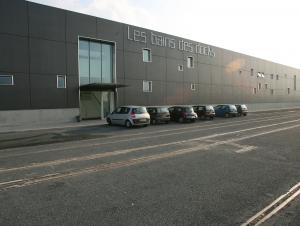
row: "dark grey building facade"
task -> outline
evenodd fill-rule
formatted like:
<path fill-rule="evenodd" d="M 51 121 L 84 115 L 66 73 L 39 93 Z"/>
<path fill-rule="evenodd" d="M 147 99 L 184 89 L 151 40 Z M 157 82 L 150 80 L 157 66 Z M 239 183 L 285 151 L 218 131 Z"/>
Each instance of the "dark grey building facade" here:
<path fill-rule="evenodd" d="M 300 99 L 300 70 L 213 46 L 159 32 L 60 9 L 20 0 L 0 0 L 0 124 L 55 120 L 59 121 L 74 120 L 79 114 L 82 119 L 103 117 L 117 105 L 131 104 L 140 105 L 205 104 L 232 103 L 245 103 L 257 108 L 262 105 L 271 107 L 299 105 Z"/>

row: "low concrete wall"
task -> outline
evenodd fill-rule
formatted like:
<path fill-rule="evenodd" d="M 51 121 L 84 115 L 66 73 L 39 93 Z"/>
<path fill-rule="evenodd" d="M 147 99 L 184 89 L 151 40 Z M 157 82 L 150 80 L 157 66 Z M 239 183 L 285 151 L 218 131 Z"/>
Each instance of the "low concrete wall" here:
<path fill-rule="evenodd" d="M 55 123 L 55 124 L 59 123 L 76 121 L 76 116 L 80 115 L 79 114 L 79 109 L 77 108 L 72 108 L 70 109 L 49 109 L 27 110 L 16 110 L 0 111 L 0 125 L 17 125 L 44 124 Z"/>

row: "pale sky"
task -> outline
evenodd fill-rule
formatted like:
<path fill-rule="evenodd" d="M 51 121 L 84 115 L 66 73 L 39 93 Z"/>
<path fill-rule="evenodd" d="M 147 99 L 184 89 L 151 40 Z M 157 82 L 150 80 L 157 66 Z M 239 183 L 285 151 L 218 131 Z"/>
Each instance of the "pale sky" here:
<path fill-rule="evenodd" d="M 300 2 L 297 0 L 30 0 L 39 3 L 108 19 L 158 31 L 227 49 L 279 63 L 300 69 Z"/>

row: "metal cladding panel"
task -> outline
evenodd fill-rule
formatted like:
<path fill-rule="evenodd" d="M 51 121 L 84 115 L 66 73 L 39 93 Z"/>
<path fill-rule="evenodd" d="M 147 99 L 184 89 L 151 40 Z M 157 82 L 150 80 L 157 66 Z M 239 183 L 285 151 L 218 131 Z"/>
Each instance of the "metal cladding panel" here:
<path fill-rule="evenodd" d="M 14 81 L 14 85 L 10 86 L 1 86 L 0 89 L 0 110 L 11 110 L 22 109 L 26 109 L 30 107 L 30 97 L 29 82 L 29 78 L 27 74 L 19 73 L 14 73 L 13 77 Z"/>
<path fill-rule="evenodd" d="M 29 35 L 32 37 L 36 37 L 50 40 L 65 41 L 65 36 L 66 20 L 65 11 L 58 9 L 37 4 L 29 4 Z"/>
<path fill-rule="evenodd" d="M 78 40 L 78 36 L 80 36 L 92 38 L 97 38 L 97 28 L 96 23 L 97 25 L 97 19 L 94 17 L 77 13 L 68 11 L 66 13 L 66 38 L 67 42 L 72 42 L 77 44 Z"/>
<path fill-rule="evenodd" d="M 7 72 L 12 72 L 10 73 L 19 72 L 28 73 L 29 68 L 28 63 L 28 39 L 24 37 L 0 34 L 0 71 Z"/>
<path fill-rule="evenodd" d="M 184 92 L 183 83 L 179 82 L 167 82 L 166 87 L 167 93 L 166 100 L 168 105 L 171 105 L 184 104 L 183 93 Z"/>
<path fill-rule="evenodd" d="M 164 57 L 156 56 L 152 58 L 152 62 L 146 64 L 147 75 L 147 79 L 152 80 L 160 80 L 165 81 L 166 79 L 166 60 Z"/>
<path fill-rule="evenodd" d="M 56 75 L 46 75 L 32 74 L 31 77 L 31 100 L 32 108 L 65 108 L 67 105 L 67 90 L 66 88 L 62 88 L 58 89 L 57 86 L 56 79 Z"/>
<path fill-rule="evenodd" d="M 31 73 L 54 74 L 66 74 L 66 44 L 63 42 L 50 41 L 46 40 L 36 39 L 30 38 L 30 59 L 31 59 L 30 63 Z"/>
<path fill-rule="evenodd" d="M 183 75 L 184 75 L 183 71 L 179 71 L 178 68 L 179 65 L 183 65 L 183 70 L 186 70 L 186 68 L 184 64 L 183 60 L 179 60 L 174 58 L 167 58 L 166 61 L 166 73 L 167 81 L 176 82 L 183 82 Z"/>
<path fill-rule="evenodd" d="M 152 92 L 150 96 L 149 94 L 149 100 L 148 105 L 151 106 L 158 105 L 162 105 L 166 104 L 166 99 L 165 101 L 166 96 L 165 87 L 166 86 L 165 82 L 161 81 L 153 81 L 152 88 Z"/>
<path fill-rule="evenodd" d="M 210 65 L 198 63 L 199 83 L 202 84 L 211 84 L 211 67 Z"/>
<path fill-rule="evenodd" d="M 149 97 L 152 93 L 143 92 L 143 80 L 139 80 L 127 79 L 125 82 L 126 85 L 128 85 L 128 87 L 123 88 L 125 92 L 125 101 L 124 99 L 125 104 L 130 105 L 149 105 L 148 100 Z"/>
<path fill-rule="evenodd" d="M 67 107 L 70 108 L 78 108 L 79 106 L 79 88 L 78 90 L 79 80 L 78 75 L 72 75 L 68 74 L 66 78 L 67 100 Z"/>
<path fill-rule="evenodd" d="M 9 34 L 11 34 L 23 36 L 27 36 L 28 34 L 27 13 L 27 3 L 26 1 L 14 0 L 1 0 L 0 3 L 0 33 Z"/>
<path fill-rule="evenodd" d="M 78 44 L 68 43 L 66 44 L 67 48 L 67 74 L 77 75 L 77 77 L 79 77 L 78 72 Z"/>
<path fill-rule="evenodd" d="M 125 52 L 124 60 L 125 64 L 124 63 L 125 73 L 125 79 L 146 79 L 146 64 L 152 64 L 150 63 L 143 62 L 142 55 L 142 51 L 141 49 L 139 53 L 131 52 Z"/>
<path fill-rule="evenodd" d="M 105 40 L 108 41 L 112 41 L 116 43 L 116 46 L 118 50 L 122 50 L 124 47 L 124 43 L 123 45 L 124 39 L 124 34 L 123 29 L 124 31 L 124 25 L 120 23 L 108 20 L 102 19 L 97 19 L 97 39 Z"/>

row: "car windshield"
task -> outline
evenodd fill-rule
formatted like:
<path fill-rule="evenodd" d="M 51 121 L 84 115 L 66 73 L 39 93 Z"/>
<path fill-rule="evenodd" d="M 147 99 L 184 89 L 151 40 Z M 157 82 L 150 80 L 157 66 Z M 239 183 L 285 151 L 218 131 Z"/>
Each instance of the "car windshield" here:
<path fill-rule="evenodd" d="M 134 108 L 132 109 L 132 113 L 136 114 L 140 114 L 147 113 L 147 111 L 145 107 L 140 107 L 138 108 Z"/>
<path fill-rule="evenodd" d="M 168 108 L 164 107 L 160 108 L 158 108 L 158 112 L 161 113 L 169 113 L 169 112 Z"/>

